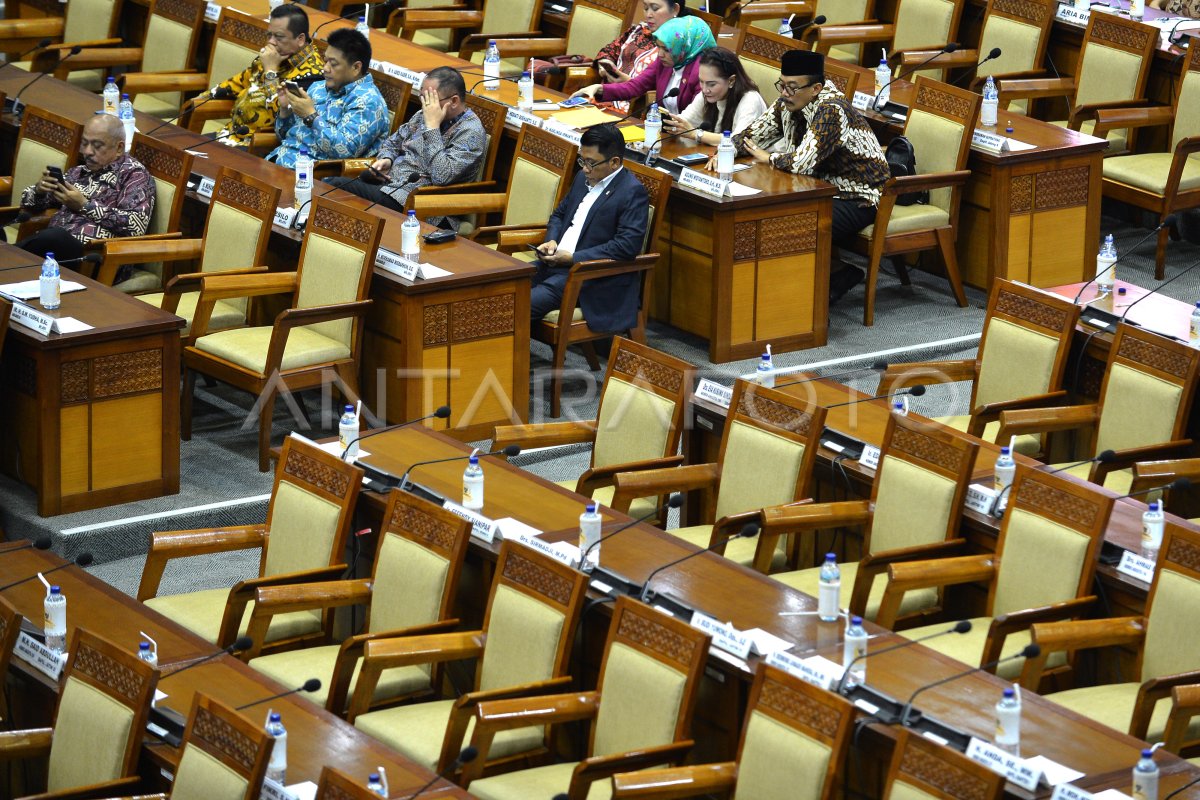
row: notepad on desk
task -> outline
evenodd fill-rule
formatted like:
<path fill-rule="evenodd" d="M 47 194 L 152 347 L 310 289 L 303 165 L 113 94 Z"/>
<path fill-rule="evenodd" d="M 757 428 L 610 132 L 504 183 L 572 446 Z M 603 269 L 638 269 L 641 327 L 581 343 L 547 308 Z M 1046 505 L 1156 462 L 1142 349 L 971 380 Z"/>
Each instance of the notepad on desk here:
<path fill-rule="evenodd" d="M 630 144 L 638 142 L 644 142 L 645 138 L 645 129 L 639 126 L 632 125 L 619 128 L 626 144 Z"/>
<path fill-rule="evenodd" d="M 41 290 L 40 285 L 40 278 L 26 281 L 0 285 L 0 293 L 25 301 L 36 299 L 40 297 Z M 60 294 L 84 290 L 85 286 L 77 282 L 69 281 L 60 281 Z"/>
<path fill-rule="evenodd" d="M 563 124 L 576 128 L 583 128 L 593 125 L 611 122 L 619 122 L 621 118 L 605 112 L 595 107 L 590 106 L 559 112 L 551 115 L 551 118 Z"/>

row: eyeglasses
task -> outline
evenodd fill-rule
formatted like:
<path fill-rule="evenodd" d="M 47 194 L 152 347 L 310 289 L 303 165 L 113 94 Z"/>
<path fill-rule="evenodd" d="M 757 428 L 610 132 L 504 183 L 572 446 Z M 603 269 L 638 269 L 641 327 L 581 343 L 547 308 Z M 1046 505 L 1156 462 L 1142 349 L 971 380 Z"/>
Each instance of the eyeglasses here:
<path fill-rule="evenodd" d="M 774 85 L 779 94 L 786 96 L 791 96 L 796 94 L 801 91 L 819 83 L 819 81 L 811 82 L 803 86 L 793 86 L 786 84 L 781 80 L 777 80 Z"/>
<path fill-rule="evenodd" d="M 590 172 L 598 166 L 607 162 L 612 159 L 606 159 L 594 162 L 577 156 L 577 163 L 580 168 Z"/>

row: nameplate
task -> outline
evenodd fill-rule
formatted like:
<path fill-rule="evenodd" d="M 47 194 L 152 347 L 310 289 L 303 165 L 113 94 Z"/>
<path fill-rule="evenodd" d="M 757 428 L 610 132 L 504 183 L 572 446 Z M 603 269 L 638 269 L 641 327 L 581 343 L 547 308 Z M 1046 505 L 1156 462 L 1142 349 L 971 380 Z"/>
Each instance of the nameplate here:
<path fill-rule="evenodd" d="M 544 120 L 529 111 L 512 107 L 508 107 L 506 114 L 506 123 L 511 124 L 518 128 L 523 125 L 528 125 L 533 128 L 542 128 Z"/>
<path fill-rule="evenodd" d="M 714 175 L 709 175 L 692 169 L 682 168 L 678 184 L 716 197 L 722 197 L 727 194 L 731 181 L 721 179 Z"/>
<path fill-rule="evenodd" d="M 413 261 L 383 248 L 379 248 L 377 252 L 375 266 L 397 275 L 410 281 L 414 281 L 421 277 L 420 265 Z"/>
<path fill-rule="evenodd" d="M 539 538 L 521 533 L 514 538 L 517 542 L 552 558 L 573 568 L 579 564 L 579 548 L 564 542 L 550 543 Z"/>
<path fill-rule="evenodd" d="M 415 88 L 419 89 L 424 80 L 425 76 L 424 72 L 417 71 L 385 61 L 376 61 L 373 58 L 371 68 L 389 76 L 399 79 L 409 84 Z"/>
<path fill-rule="evenodd" d="M 973 148 L 996 154 L 1010 151 L 1009 138 L 981 130 L 975 129 L 973 133 L 972 142 Z"/>
<path fill-rule="evenodd" d="M 1022 759 L 1012 755 L 992 744 L 972 736 L 966 752 L 968 758 L 1003 776 L 1009 781 L 1029 791 L 1036 791 L 1042 772 L 1031 767 Z"/>
<path fill-rule="evenodd" d="M 881 456 L 881 452 L 880 448 L 870 445 L 866 445 L 859 459 L 860 465 L 871 469 L 877 469 Z"/>
<path fill-rule="evenodd" d="M 274 217 L 274 224 L 282 228 L 289 229 L 294 225 L 298 211 L 295 207 L 277 207 Z"/>
<path fill-rule="evenodd" d="M 443 504 L 444 508 L 457 516 L 470 522 L 472 526 L 471 535 L 488 543 L 493 543 L 498 527 L 496 522 L 472 510 L 466 508 L 447 499 Z"/>
<path fill-rule="evenodd" d="M 568 141 L 578 146 L 580 144 L 582 133 L 578 130 L 553 119 L 548 119 L 542 124 L 542 129 Z"/>
<path fill-rule="evenodd" d="M 767 664 L 785 671 L 801 680 L 826 690 L 832 689 L 835 684 L 840 680 L 843 671 L 839 666 L 824 658 L 817 658 L 801 659 L 783 652 L 776 652 L 769 655 L 766 659 Z"/>
<path fill-rule="evenodd" d="M 712 638 L 712 645 L 721 650 L 742 659 L 748 658 L 752 642 L 750 638 L 731 626 L 721 622 L 698 611 L 694 611 L 690 622 L 690 626 L 709 634 Z"/>
<path fill-rule="evenodd" d="M 1125 550 L 1117 567 L 1117 571 L 1130 577 L 1148 584 L 1152 583 L 1155 569 L 1155 561 L 1144 558 L 1130 551 Z"/>
<path fill-rule="evenodd" d="M 1067 3 L 1058 6 L 1055 16 L 1056 20 L 1085 26 L 1088 24 L 1091 12 L 1090 8 L 1082 9 L 1075 8 L 1073 4 Z"/>
<path fill-rule="evenodd" d="M 1054 790 L 1051 796 L 1051 800 L 1092 800 L 1095 796 L 1091 793 L 1068 784 L 1059 784 Z"/>
<path fill-rule="evenodd" d="M 56 652 L 23 631 L 19 636 L 15 646 L 15 652 L 22 659 L 52 680 L 58 680 L 65 665 L 67 654 Z"/>
<path fill-rule="evenodd" d="M 990 514 L 998 492 L 995 489 L 975 484 L 970 484 L 967 489 L 965 501 L 965 507 L 978 513 L 986 515 Z"/>
<path fill-rule="evenodd" d="M 55 318 L 37 310 L 30 306 L 20 303 L 13 303 L 10 319 L 12 322 L 33 330 L 42 335 L 49 335 L 54 329 Z"/>
<path fill-rule="evenodd" d="M 702 379 L 697 387 L 695 391 L 695 397 L 712 403 L 726 409 L 730 408 L 733 391 L 732 387 L 726 387 L 707 379 Z"/>
<path fill-rule="evenodd" d="M 223 7 L 213 2 L 207 2 L 206 5 L 204 17 L 206 20 L 215 22 L 218 21 Z"/>
<path fill-rule="evenodd" d="M 262 789 L 260 795 L 261 800 L 297 800 L 297 797 L 286 789 L 283 785 L 275 781 L 269 779 L 265 779 L 262 785 Z"/>
<path fill-rule="evenodd" d="M 206 177 L 203 177 L 200 181 L 196 189 L 197 193 L 201 196 L 207 198 L 211 198 L 215 187 L 215 179 Z"/>
<path fill-rule="evenodd" d="M 852 107 L 860 111 L 865 111 L 869 109 L 875 98 L 871 95 L 860 91 L 855 91 L 852 100 Z"/>

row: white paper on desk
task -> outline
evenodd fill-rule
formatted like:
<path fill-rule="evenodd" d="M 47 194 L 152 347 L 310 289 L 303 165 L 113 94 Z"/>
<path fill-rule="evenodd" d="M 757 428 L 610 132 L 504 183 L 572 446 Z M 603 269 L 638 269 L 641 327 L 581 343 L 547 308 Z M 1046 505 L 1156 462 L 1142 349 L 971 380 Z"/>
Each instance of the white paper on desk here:
<path fill-rule="evenodd" d="M 750 163 L 735 163 L 731 172 L 735 173 L 750 169 L 754 165 Z"/>
<path fill-rule="evenodd" d="M 154 697 L 152 703 L 156 704 L 167 698 L 169 695 L 156 688 Z"/>
<path fill-rule="evenodd" d="M 503 539 L 516 539 L 521 535 L 533 537 L 539 536 L 543 531 L 528 525 L 513 518 L 509 517 L 493 520 Z"/>
<path fill-rule="evenodd" d="M 336 457 L 340 458 L 344 449 L 340 440 L 314 445 L 319 449 L 324 451 Z M 364 458 L 369 457 L 371 453 L 360 448 L 356 458 Z"/>
<path fill-rule="evenodd" d="M 1033 768 L 1042 771 L 1044 780 L 1049 786 L 1053 787 L 1063 783 L 1069 783 L 1082 777 L 1086 774 L 1076 771 L 1043 756 L 1037 755 L 1026 759 L 1026 763 Z"/>
<path fill-rule="evenodd" d="M 72 317 L 63 317 L 55 320 L 54 328 L 56 332 L 61 334 L 74 333 L 90 330 L 94 327 Z"/>
<path fill-rule="evenodd" d="M 40 298 L 40 278 L 26 281 L 0 285 L 0 292 L 26 301 Z M 60 281 L 60 294 L 84 290 L 86 287 L 82 284 L 72 281 Z"/>
<path fill-rule="evenodd" d="M 423 279 L 430 279 L 448 276 L 454 274 L 448 271 L 434 265 L 423 262 L 420 266 L 420 274 Z"/>
<path fill-rule="evenodd" d="M 755 195 L 761 193 L 761 189 L 756 188 L 743 185 L 736 182 L 730 182 L 728 189 L 730 195 L 734 197 Z"/>
<path fill-rule="evenodd" d="M 794 643 L 782 639 L 759 628 L 753 628 L 742 631 L 743 634 L 750 638 L 752 651 L 761 656 L 767 656 L 775 652 L 786 651 L 793 647 Z"/>
<path fill-rule="evenodd" d="M 286 790 L 298 800 L 315 800 L 318 788 L 317 784 L 310 781 L 303 782 L 285 786 Z"/>
<path fill-rule="evenodd" d="M 553 100 L 538 100 L 534 102 L 531 110 L 536 111 L 556 111 L 560 110 L 558 102 Z"/>

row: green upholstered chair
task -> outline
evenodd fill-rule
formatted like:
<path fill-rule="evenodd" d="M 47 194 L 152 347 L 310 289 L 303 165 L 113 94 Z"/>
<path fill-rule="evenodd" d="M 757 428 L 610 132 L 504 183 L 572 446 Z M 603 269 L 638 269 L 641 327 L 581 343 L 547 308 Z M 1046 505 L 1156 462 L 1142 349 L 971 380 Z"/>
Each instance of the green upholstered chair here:
<path fill-rule="evenodd" d="M 145 302 L 183 317 L 186 323 L 181 331 L 185 344 L 194 343 L 193 322 L 204 276 L 215 274 L 241 274 L 266 271 L 265 258 L 281 189 L 229 168 L 222 168 L 218 174 L 210 204 L 203 237 L 198 239 L 157 238 L 112 240 L 105 245 L 100 279 L 115 277 L 119 265 L 158 263 L 157 274 L 152 266 L 137 269 L 129 279 L 115 285 L 123 290 L 131 281 L 139 288 L 160 290 L 137 295 Z M 207 330 L 214 331 L 244 326 L 247 322 L 248 300 L 244 297 L 232 297 L 216 302 L 209 318 Z M 183 262 L 197 262 L 197 271 L 177 274 L 163 266 Z"/>
<path fill-rule="evenodd" d="M 938 422 L 986 440 L 1006 444 L 998 440 L 1000 411 L 1008 409 L 1043 406 L 1066 399 L 1067 393 L 1062 389 L 1063 377 L 1080 307 L 1065 299 L 1013 281 L 998 279 L 993 283 L 980 342 L 975 359 L 895 364 L 890 365 L 881 380 L 880 391 L 890 393 L 917 383 L 971 381 L 969 415 L 936 418 Z M 1037 456 L 1042 450 L 1041 436 L 1031 435 L 1017 438 L 1016 449 L 1024 455 Z"/>
<path fill-rule="evenodd" d="M 310 444 L 289 436 L 283 444 L 265 524 L 229 528 L 154 533 L 138 590 L 138 599 L 206 640 L 226 647 L 247 631 L 257 587 L 337 579 L 347 568 L 341 560 L 363 471 Z M 158 590 L 167 561 L 177 558 L 261 547 L 259 576 L 233 586 L 158 597 Z M 332 616 L 305 610 L 275 617 L 264 641 L 255 644 L 277 647 L 316 639 L 327 643 Z"/>
<path fill-rule="evenodd" d="M 566 673 L 587 585 L 584 574 L 525 547 L 506 541 L 501 547 L 482 628 L 476 631 L 372 639 L 365 643 L 363 665 L 352 699 L 348 721 L 422 766 L 446 774 L 471 735 L 475 710 L 481 701 L 523 697 L 568 689 L 571 679 Z M 395 670 L 425 669 L 446 661 L 471 660 L 477 661 L 475 689 L 460 696 L 370 711 L 382 680 Z M 489 751 L 483 751 L 476 764 L 500 765 L 546 754 L 552 741 L 544 723 L 511 729 L 498 736 Z"/>
<path fill-rule="evenodd" d="M 38 72 L 53 73 L 58 77 L 92 91 L 100 91 L 104 72 L 94 68 L 70 74 L 71 61 L 59 70 L 60 59 L 75 47 L 90 48 L 116 46 L 123 43 L 118 34 L 120 20 L 121 0 L 82 0 L 71 3 L 64 11 L 64 16 L 48 16 L 39 18 L 7 19 L 0 22 L 0 51 L 23 52 L 35 47 L 43 38 L 49 38 L 55 43 L 33 52 L 30 61 L 15 62 L 16 67 Z"/>
<path fill-rule="evenodd" d="M 609 796 L 611 775 L 681 761 L 693 744 L 687 737 L 700 679 L 708 651 L 709 637 L 695 628 L 623 595 L 616 602 L 596 690 L 543 697 L 493 700 L 479 704 L 471 744 L 477 748 L 480 757 L 465 767 L 462 784 L 479 800 L 521 800 L 532 797 L 550 797 L 565 790 L 570 800 Z M 590 721 L 590 741 L 583 761 L 558 763 L 480 779 L 483 759 L 512 731 L 530 724 Z"/>
<path fill-rule="evenodd" d="M 819 438 L 824 427 L 825 409 L 797 395 L 758 386 L 739 379 L 735 384 L 717 463 L 617 474 L 613 509 L 626 514 L 633 499 L 676 491 L 704 490 L 715 495 L 709 524 L 674 529 L 668 532 L 698 547 L 707 547 L 728 538 L 750 522 L 757 522 L 762 508 L 791 504 L 807 497 Z M 739 538 L 716 551 L 748 567 L 756 559 L 754 538 Z M 773 549 L 770 560 L 777 569 L 783 566 L 783 552 Z"/>
<path fill-rule="evenodd" d="M 775 23 L 770 30 L 765 30 L 754 23 L 743 19 L 728 47 L 736 53 L 747 74 L 757 85 L 759 92 L 768 106 L 773 105 L 780 95 L 774 85 L 780 77 L 780 64 L 783 53 L 799 48 L 806 49 L 805 45 L 790 37 L 782 36 L 775 32 L 782 17 L 773 16 L 763 24 Z M 749 11 L 758 8 L 756 3 Z"/>
<path fill-rule="evenodd" d="M 13 174 L 9 177 L 0 178 L 0 196 L 7 197 L 9 206 L 0 208 L 0 213 L 7 217 L 19 211 L 20 199 L 24 189 L 36 183 L 47 166 L 59 166 L 64 172 L 77 163 L 82 133 L 82 125 L 52 112 L 30 106 L 25 109 L 13 161 Z M 13 244 L 21 238 L 17 223 L 10 223 L 5 230 L 8 242 Z M 43 216 L 49 218 L 49 212 Z"/>
<path fill-rule="evenodd" d="M 820 38 L 822 28 L 851 26 L 874 23 L 874 10 L 875 0 L 816 0 L 813 15 L 824 15 L 827 21 L 824 25 L 808 27 L 802 34 L 803 39 L 812 42 L 812 49 L 823 53 L 829 58 L 848 64 L 856 65 L 861 64 L 863 45 L 849 37 L 843 42 L 834 41 L 837 37 L 833 36 L 823 42 Z"/>
<path fill-rule="evenodd" d="M 460 58 L 482 65 L 484 52 L 490 39 L 495 38 L 503 60 L 502 74 L 519 76 L 529 59 L 519 54 L 510 57 L 505 47 L 505 39 L 537 35 L 542 12 L 543 0 L 485 0 L 478 8 L 453 8 L 444 3 L 427 8 L 415 7 L 398 9 L 392 13 L 387 26 L 389 32 L 427 47 L 448 52 L 457 50 Z M 482 76 L 468 76 L 477 80 Z"/>
<path fill-rule="evenodd" d="M 863 526 L 863 560 L 839 564 L 842 579 L 839 606 L 868 619 L 876 619 L 887 579 L 879 579 L 891 563 L 939 557 L 960 550 L 965 541 L 958 538 L 964 498 L 972 476 L 979 444 L 952 429 L 933 425 L 918 418 L 890 415 L 869 500 L 800 505 L 763 509 L 755 566 L 766 573 L 781 535 L 859 525 Z M 899 612 L 905 621 L 937 611 L 941 601 L 937 587 L 907 594 Z M 771 578 L 812 596 L 819 596 L 819 566 L 798 571 L 777 573 Z"/>
<path fill-rule="evenodd" d="M 967 90 L 918 76 L 904 131 L 915 148 L 917 175 L 890 178 L 884 186 L 875 222 L 861 231 L 853 248 L 869 257 L 863 325 L 873 325 L 876 288 L 881 259 L 935 248 L 941 257 L 954 296 L 960 307 L 967 305 L 955 252 L 960 201 L 969 172 L 966 168 L 973 133 L 978 119 L 981 96 Z M 929 203 L 898 205 L 895 200 L 902 194 L 928 190 Z M 910 283 L 902 258 L 894 258 L 902 284 Z"/>
<path fill-rule="evenodd" d="M 182 745 L 181 753 L 170 793 L 162 796 L 163 800 L 255 800 L 259 798 L 274 739 L 265 729 L 214 698 L 198 693 L 194 698 Z"/>
<path fill-rule="evenodd" d="M 1158 106 L 1120 109 L 1102 109 L 1097 112 L 1095 135 L 1103 137 L 1116 126 L 1132 128 L 1169 126 L 1170 151 L 1118 156 L 1106 159 L 1103 164 L 1103 192 L 1105 196 L 1158 214 L 1161 221 L 1174 212 L 1200 207 L 1200 135 L 1200 46 L 1191 38 L 1173 107 Z M 1178 226 L 1174 224 L 1159 231 L 1156 249 L 1156 280 L 1164 277 L 1166 243 L 1169 235 L 1179 238 Z"/>
<path fill-rule="evenodd" d="M 840 696 L 803 681 L 779 669 L 760 663 L 751 690 L 736 761 L 619 774 L 612 776 L 614 800 L 645 800 L 729 794 L 732 800 L 830 800 L 841 796 L 843 768 L 855 716 L 853 705 Z"/>
<path fill-rule="evenodd" d="M 1196 737 L 1190 734 L 1195 717 L 1200 716 L 1200 683 L 1176 686 L 1171 689 L 1172 702 L 1162 739 L 1164 747 L 1169 751 L 1185 757 L 1193 755 L 1197 748 Z"/>
<path fill-rule="evenodd" d="M 908 592 L 971 583 L 988 585 L 986 614 L 971 620 L 972 628 L 968 633 L 939 638 L 925 645 L 967 664 L 982 665 L 1016 652 L 1028 644 L 1032 623 L 1073 618 L 1088 610 L 1096 599 L 1088 594 L 1114 499 L 1092 487 L 1061 475 L 1053 475 L 1019 464 L 994 553 L 892 564 L 876 623 L 892 628 Z M 905 630 L 902 635 L 914 640 L 944 628 L 943 623 Z M 1012 679 L 1020 673 L 1018 662 L 1009 661 L 999 666 L 997 675 Z M 1049 665 L 1058 672 L 1068 669 L 1067 659 L 1060 653 Z"/>
<path fill-rule="evenodd" d="M 184 349 L 183 439 L 190 439 L 192 399 L 196 373 L 202 373 L 254 395 L 259 416 L 259 471 L 266 471 L 276 395 L 322 386 L 332 380 L 351 403 L 358 398 L 357 377 L 364 319 L 371 301 L 366 297 L 384 222 L 382 217 L 314 196 L 296 272 L 285 273 L 206 275 L 201 278 L 201 291 L 190 331 L 196 341 Z M 274 294 L 291 294 L 290 306 L 277 316 L 272 325 L 207 332 L 217 302 Z"/>
<path fill-rule="evenodd" d="M 1001 411 L 998 441 L 1007 441 L 1009 436 L 1075 430 L 1090 434 L 1091 446 L 1079 458 L 1089 458 L 1106 450 L 1114 450 L 1115 456 L 1105 463 L 1083 464 L 1064 471 L 1125 494 L 1132 478 L 1132 464 L 1183 455 L 1190 450 L 1191 440 L 1184 437 L 1200 364 L 1200 351 L 1141 328 L 1122 324 L 1114 337 L 1098 400 L 1095 404 Z"/>
<path fill-rule="evenodd" d="M 430 502 L 394 488 L 385 509 L 370 579 L 265 587 L 258 588 L 247 633 L 256 644 L 248 654 L 250 666 L 285 686 L 301 685 L 312 676 L 321 678 L 322 688 L 302 696 L 340 716 L 344 714 L 360 667 L 363 650 L 368 641 L 405 635 L 427 634 L 453 629 L 459 622 L 450 617 L 471 530 L 470 523 Z M 264 634 L 275 614 L 332 609 L 351 605 L 367 605 L 365 632 L 351 636 L 340 644 L 329 644 L 256 657 Z M 421 664 L 388 671 L 381 676 L 371 703 L 380 704 L 431 692 L 440 683 L 438 671 Z"/>
<path fill-rule="evenodd" d="M 1028 661 L 1021 676 L 1022 686 L 1031 687 L 1040 684 L 1046 661 L 1067 651 L 1114 646 L 1137 650 L 1136 680 L 1129 682 L 1077 688 L 1045 695 L 1046 699 L 1117 730 L 1127 730 L 1133 737 L 1151 742 L 1163 740 L 1171 705 L 1168 700 L 1173 688 L 1200 683 L 1200 639 L 1194 633 L 1195 610 L 1200 600 L 1200 533 L 1193 527 L 1168 522 L 1143 616 L 1061 622 L 1033 625 L 1033 641 L 1041 647 L 1041 655 Z M 1200 726 L 1177 714 L 1172 739 L 1176 748 L 1200 737 Z"/>
<path fill-rule="evenodd" d="M 999 800 L 1003 795 L 1005 780 L 1003 776 L 988 769 L 950 748 L 900 728 L 896 733 L 897 739 L 889 767 L 882 800 L 961 800 L 967 796 L 975 800 Z"/>
<path fill-rule="evenodd" d="M 137 767 L 145 724 L 158 677 L 157 670 L 127 648 L 118 647 L 81 628 L 75 628 L 51 728 L 0 732 L 0 760 L 48 758 L 46 791 L 48 796 L 97 796 L 126 793 L 138 784 Z"/>
<path fill-rule="evenodd" d="M 878 64 L 881 46 L 885 47 L 890 61 L 897 64 L 905 50 L 936 50 L 955 39 L 965 0 L 900 0 L 896 8 L 894 23 L 878 23 L 854 24 L 834 23 L 825 9 L 835 4 L 835 0 L 826 0 L 819 7 L 819 12 L 827 15 L 827 23 L 815 27 L 814 49 L 841 60 L 857 61 L 849 48 L 858 46 L 865 50 L 866 65 L 871 66 Z M 941 77 L 941 69 L 927 69 L 916 76 Z M 860 16 L 854 21 L 866 19 Z"/>
<path fill-rule="evenodd" d="M 1000 81 L 1000 105 L 1009 108 L 1012 101 L 1058 97 L 1067 98 L 1070 113 L 1067 119 L 1053 119 L 1052 124 L 1089 134 L 1095 133 L 1095 117 L 1099 109 L 1148 105 L 1143 91 L 1159 40 L 1158 28 L 1112 14 L 1097 14 L 1089 19 L 1075 76 L 1005 80 Z M 1111 145 L 1105 153 L 1115 155 L 1133 150 L 1133 133 L 1127 129 L 1110 129 L 1105 136 Z"/>
<path fill-rule="evenodd" d="M 606 376 L 601 388 L 597 419 L 591 420 L 495 427 L 493 441 L 495 450 L 516 443 L 524 449 L 590 443 L 592 447 L 590 467 L 576 479 L 559 481 L 558 485 L 611 507 L 615 489 L 613 478 L 619 472 L 672 467 L 683 463 L 683 457 L 678 455 L 684 410 L 693 385 L 694 369 L 690 364 L 642 344 L 616 336 L 608 361 Z M 654 510 L 657 504 L 654 498 L 639 498 L 631 503 L 629 515 L 640 518 Z"/>

